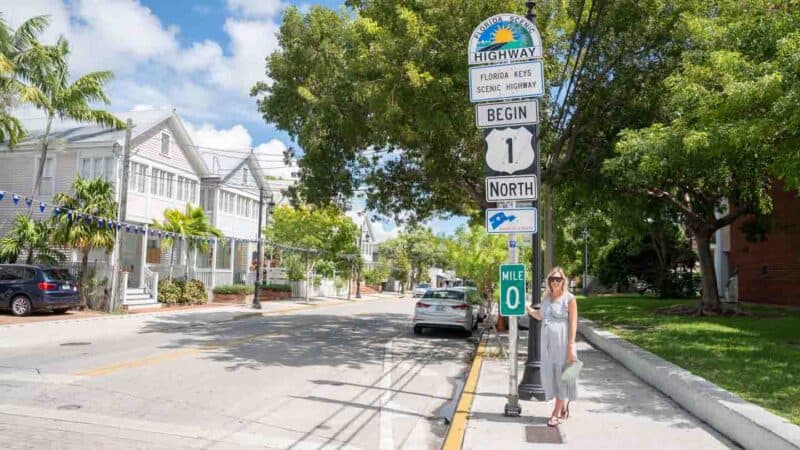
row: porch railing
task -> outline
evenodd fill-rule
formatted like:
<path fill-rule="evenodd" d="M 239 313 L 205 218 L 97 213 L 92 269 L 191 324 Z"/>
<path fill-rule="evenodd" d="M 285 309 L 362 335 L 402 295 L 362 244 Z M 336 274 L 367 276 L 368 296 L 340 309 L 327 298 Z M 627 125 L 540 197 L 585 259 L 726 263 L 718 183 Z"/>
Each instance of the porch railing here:
<path fill-rule="evenodd" d="M 147 264 L 147 268 L 151 271 L 159 274 L 160 279 L 166 279 L 173 280 L 178 279 L 183 280 L 186 276 L 186 265 L 154 264 Z"/>
<path fill-rule="evenodd" d="M 155 272 L 150 270 L 146 265 L 142 271 L 145 292 L 150 295 L 150 297 L 157 300 L 158 298 L 158 284 L 160 277 L 159 272 Z"/>

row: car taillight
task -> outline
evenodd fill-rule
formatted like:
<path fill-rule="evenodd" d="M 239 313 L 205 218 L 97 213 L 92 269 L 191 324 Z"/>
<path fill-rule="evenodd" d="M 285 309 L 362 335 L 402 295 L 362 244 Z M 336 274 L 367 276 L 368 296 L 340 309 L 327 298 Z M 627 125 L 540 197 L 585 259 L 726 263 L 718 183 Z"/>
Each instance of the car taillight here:
<path fill-rule="evenodd" d="M 426 308 L 430 307 L 430 305 L 425 303 L 419 302 L 417 302 L 416 305 L 416 307 L 421 308 Z"/>
<path fill-rule="evenodd" d="M 39 282 L 37 286 L 42 291 L 50 291 L 55 290 L 59 287 L 56 283 L 44 282 Z"/>
<path fill-rule="evenodd" d="M 463 310 L 467 309 L 467 307 L 466 305 L 454 305 L 450 307 L 453 309 Z"/>

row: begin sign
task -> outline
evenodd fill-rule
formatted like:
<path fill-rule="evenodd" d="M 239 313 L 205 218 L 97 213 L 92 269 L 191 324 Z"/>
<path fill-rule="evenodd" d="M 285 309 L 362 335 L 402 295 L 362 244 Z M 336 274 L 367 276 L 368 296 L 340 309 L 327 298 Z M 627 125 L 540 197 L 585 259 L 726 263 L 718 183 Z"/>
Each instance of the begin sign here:
<path fill-rule="evenodd" d="M 478 128 L 486 128 L 503 127 L 535 124 L 539 122 L 537 101 L 533 100 L 526 101 L 499 103 L 490 103 L 478 104 L 476 107 L 476 121 Z"/>

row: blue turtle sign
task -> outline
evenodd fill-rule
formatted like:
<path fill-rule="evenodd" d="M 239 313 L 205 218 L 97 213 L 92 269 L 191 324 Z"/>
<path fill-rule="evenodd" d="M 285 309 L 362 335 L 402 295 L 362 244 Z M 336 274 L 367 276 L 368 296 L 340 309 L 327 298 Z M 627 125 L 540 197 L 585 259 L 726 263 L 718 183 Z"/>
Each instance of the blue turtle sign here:
<path fill-rule="evenodd" d="M 504 234 L 533 233 L 537 233 L 537 212 L 536 208 L 491 208 L 486 210 L 486 227 L 489 234 Z"/>

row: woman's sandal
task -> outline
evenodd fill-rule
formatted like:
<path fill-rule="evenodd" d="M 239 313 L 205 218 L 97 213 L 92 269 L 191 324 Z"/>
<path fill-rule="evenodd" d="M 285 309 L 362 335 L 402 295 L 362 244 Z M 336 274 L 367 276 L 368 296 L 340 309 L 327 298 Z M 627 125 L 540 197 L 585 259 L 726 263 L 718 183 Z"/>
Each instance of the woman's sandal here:
<path fill-rule="evenodd" d="M 570 414 L 569 409 L 569 402 L 568 400 L 561 412 L 560 419 L 564 420 L 568 419 Z"/>
<path fill-rule="evenodd" d="M 547 426 L 552 427 L 554 427 L 560 424 L 561 423 L 560 419 L 556 416 L 554 415 L 548 420 L 547 425 Z"/>

